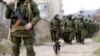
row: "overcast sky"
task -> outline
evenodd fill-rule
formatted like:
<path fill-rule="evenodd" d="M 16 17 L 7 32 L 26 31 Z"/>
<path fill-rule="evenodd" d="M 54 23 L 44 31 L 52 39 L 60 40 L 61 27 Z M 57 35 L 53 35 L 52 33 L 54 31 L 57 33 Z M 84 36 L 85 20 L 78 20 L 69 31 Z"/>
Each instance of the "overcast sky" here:
<path fill-rule="evenodd" d="M 69 14 L 77 12 L 80 10 L 84 10 L 82 9 L 87 10 L 92 10 L 100 8 L 100 0 L 63 0 L 63 4 L 64 14 Z"/>

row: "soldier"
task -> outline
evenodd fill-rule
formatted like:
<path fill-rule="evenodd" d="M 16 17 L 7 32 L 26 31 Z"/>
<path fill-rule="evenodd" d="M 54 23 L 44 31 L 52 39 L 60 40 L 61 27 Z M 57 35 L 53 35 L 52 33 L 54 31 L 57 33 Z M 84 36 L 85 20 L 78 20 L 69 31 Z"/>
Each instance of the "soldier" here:
<path fill-rule="evenodd" d="M 86 33 L 86 38 L 89 38 L 88 33 L 89 35 L 89 29 L 90 31 L 89 27 L 90 28 L 88 19 L 85 19 L 84 21 L 86 26 L 86 30 L 85 33 L 86 31 L 85 35 Z"/>
<path fill-rule="evenodd" d="M 78 29 L 77 25 L 80 21 L 81 20 L 77 17 L 75 18 L 78 18 L 74 21 L 75 29 L 76 41 L 77 44 L 79 41 L 79 40 L 78 37 L 79 39 L 78 33 Z"/>
<path fill-rule="evenodd" d="M 13 7 L 15 11 L 19 11 L 19 12 L 24 19 L 25 20 L 27 21 L 27 24 L 24 26 L 18 19 L 16 15 L 14 15 L 14 13 L 8 8 L 6 9 L 5 16 L 7 19 L 11 19 L 11 29 L 13 29 L 15 30 L 11 32 L 11 42 L 13 43 L 12 48 L 12 55 L 10 56 L 19 56 L 20 51 L 20 47 L 21 41 L 23 38 L 24 44 L 26 47 L 27 52 L 27 56 L 35 56 L 35 53 L 33 49 L 33 45 L 34 41 L 32 37 L 30 36 L 32 35 L 28 35 L 30 34 L 26 31 L 32 29 L 33 29 L 33 33 L 34 31 L 34 27 L 38 22 L 40 19 L 39 11 L 37 7 L 37 4 L 32 0 L 15 0 L 15 3 L 9 4 L 15 6 Z M 35 35 L 34 33 L 33 35 Z"/>
<path fill-rule="evenodd" d="M 64 41 L 69 44 L 72 44 L 73 34 L 74 27 L 74 23 L 72 19 L 72 15 L 69 15 L 68 18 L 65 19 L 63 23 L 64 27 L 65 34 L 64 32 L 65 35 L 64 40 Z"/>
<path fill-rule="evenodd" d="M 89 22 L 89 26 L 88 35 L 90 39 L 92 37 L 91 33 L 92 35 L 92 24 L 90 19 Z"/>
<path fill-rule="evenodd" d="M 61 37 L 66 43 L 66 37 L 65 32 L 65 28 L 64 25 L 65 27 L 64 23 L 66 19 L 67 21 L 67 17 L 65 16 L 63 16 L 63 18 L 61 22 Z"/>
<path fill-rule="evenodd" d="M 61 29 L 60 25 L 61 21 L 59 18 L 59 15 L 55 15 L 55 17 L 51 20 L 50 24 L 51 30 L 50 28 L 51 36 L 52 41 L 56 42 L 56 40 L 57 42 L 60 37 L 59 35 L 60 31 L 60 27 Z"/>
<path fill-rule="evenodd" d="M 99 28 L 99 24 L 97 22 L 96 24 L 96 28 L 97 26 L 96 32 L 98 32 L 100 27 Z"/>
<path fill-rule="evenodd" d="M 80 21 L 77 25 L 78 31 L 78 39 L 79 43 L 84 44 L 86 43 L 84 43 L 85 35 L 85 31 L 86 27 L 83 19 L 83 16 L 80 17 Z"/>
<path fill-rule="evenodd" d="M 75 17 L 73 18 L 74 26 L 73 37 L 73 39 L 75 39 L 77 35 L 77 31 L 76 26 L 78 19 L 77 21 L 77 17 Z"/>

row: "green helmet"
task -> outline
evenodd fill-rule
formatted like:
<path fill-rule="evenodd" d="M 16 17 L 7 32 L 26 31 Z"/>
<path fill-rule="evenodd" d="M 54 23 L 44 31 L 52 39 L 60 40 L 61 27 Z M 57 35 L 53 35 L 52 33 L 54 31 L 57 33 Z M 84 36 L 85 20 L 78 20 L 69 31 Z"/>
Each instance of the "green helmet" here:
<path fill-rule="evenodd" d="M 22 3 L 23 2 L 26 0 L 17 0 Z"/>
<path fill-rule="evenodd" d="M 57 13 L 54 17 L 54 19 L 57 19 L 59 16 Z"/>
<path fill-rule="evenodd" d="M 72 18 L 72 15 L 68 15 L 69 18 Z"/>
<path fill-rule="evenodd" d="M 85 19 L 85 21 L 88 21 L 88 19 Z"/>
<path fill-rule="evenodd" d="M 71 20 L 72 19 L 72 15 L 68 15 L 68 19 Z"/>

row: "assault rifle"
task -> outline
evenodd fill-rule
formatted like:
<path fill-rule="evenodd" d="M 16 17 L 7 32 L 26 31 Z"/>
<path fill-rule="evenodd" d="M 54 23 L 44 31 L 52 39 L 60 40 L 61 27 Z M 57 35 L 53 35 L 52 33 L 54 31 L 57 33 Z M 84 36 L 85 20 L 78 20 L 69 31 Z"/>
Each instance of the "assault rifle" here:
<path fill-rule="evenodd" d="M 6 2 L 2 2 L 6 5 L 6 7 L 12 11 L 18 18 L 18 20 L 20 20 L 23 25 L 26 25 L 27 24 L 26 20 L 24 20 L 20 13 L 18 12 L 20 11 L 14 11 L 13 6 L 9 5 L 6 4 Z M 34 29 L 29 29 L 31 30 L 27 30 L 29 34 L 30 34 L 33 39 L 34 40 L 35 40 L 34 35 L 35 37 L 35 34 L 33 30 Z"/>

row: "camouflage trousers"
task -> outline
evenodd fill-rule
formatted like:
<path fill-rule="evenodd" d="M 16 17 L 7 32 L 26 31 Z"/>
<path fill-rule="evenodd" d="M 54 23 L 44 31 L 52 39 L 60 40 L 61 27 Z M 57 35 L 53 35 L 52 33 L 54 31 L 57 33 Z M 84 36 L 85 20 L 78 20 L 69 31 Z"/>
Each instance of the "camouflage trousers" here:
<path fill-rule="evenodd" d="M 77 35 L 78 33 L 77 40 L 79 43 L 84 43 L 84 39 L 86 38 L 86 35 L 85 32 L 86 34 L 85 30 L 78 30 L 78 31 Z"/>
<path fill-rule="evenodd" d="M 55 42 L 59 40 L 60 36 L 58 35 L 60 35 L 59 30 L 50 30 L 51 34 L 51 38 L 53 42 Z"/>
<path fill-rule="evenodd" d="M 64 32 L 63 40 L 67 43 L 72 43 L 73 37 L 74 39 L 73 32 Z"/>
<path fill-rule="evenodd" d="M 24 44 L 26 47 L 27 54 L 25 55 L 30 56 L 35 56 L 35 53 L 33 49 L 33 41 L 32 37 L 26 37 L 22 38 L 22 37 L 11 36 L 11 42 L 13 43 L 12 48 L 12 52 L 11 56 L 19 56 L 20 52 L 20 46 L 22 39 L 24 42 Z"/>

